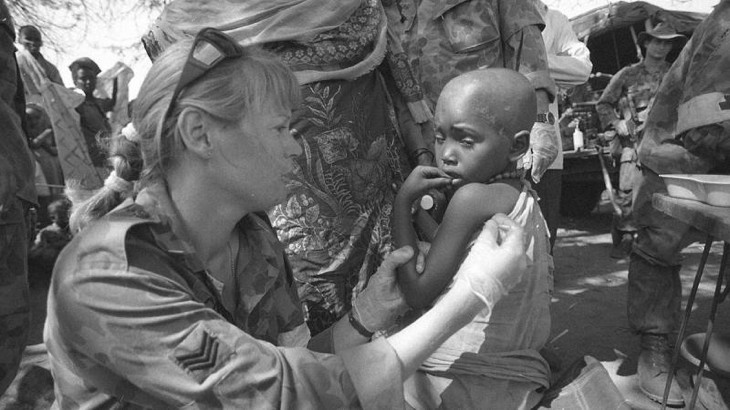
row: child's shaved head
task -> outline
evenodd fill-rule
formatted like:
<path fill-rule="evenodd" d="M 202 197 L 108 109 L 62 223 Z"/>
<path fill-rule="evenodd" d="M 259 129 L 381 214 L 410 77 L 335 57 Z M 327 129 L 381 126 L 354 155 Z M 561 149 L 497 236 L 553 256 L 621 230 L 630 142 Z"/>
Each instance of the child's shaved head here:
<path fill-rule="evenodd" d="M 516 71 L 502 68 L 488 68 L 465 73 L 451 80 L 443 89 L 437 105 L 437 115 L 440 108 L 458 109 L 468 111 L 470 115 L 481 117 L 488 122 L 495 131 L 510 139 L 523 130 L 530 131 L 535 121 L 537 106 L 534 88 L 525 76 Z"/>

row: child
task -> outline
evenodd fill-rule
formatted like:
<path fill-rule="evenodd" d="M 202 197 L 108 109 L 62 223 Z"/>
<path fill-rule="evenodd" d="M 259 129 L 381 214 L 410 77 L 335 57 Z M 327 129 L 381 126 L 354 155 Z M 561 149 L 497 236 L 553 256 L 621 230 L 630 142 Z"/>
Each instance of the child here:
<path fill-rule="evenodd" d="M 37 163 L 36 172 L 36 184 L 39 202 L 38 219 L 41 228 L 51 223 L 50 219 L 47 213 L 47 207 L 52 201 L 61 197 L 63 193 L 64 179 L 50 121 L 43 107 L 34 103 L 26 103 L 26 115 L 28 142 Z"/>
<path fill-rule="evenodd" d="M 516 168 L 516 162 L 529 148 L 529 132 L 535 120 L 536 106 L 535 92 L 529 81 L 516 71 L 504 69 L 485 69 L 466 73 L 450 81 L 444 88 L 437 104 L 435 116 L 436 134 L 435 151 L 438 168 L 416 167 L 396 195 L 394 235 L 396 246 L 416 245 L 417 239 L 411 216 L 412 204 L 431 188 L 447 187 L 449 202 L 428 254 L 424 271 L 419 276 L 413 260 L 399 269 L 398 280 L 407 302 L 413 308 L 429 307 L 451 282 L 473 238 L 494 214 L 503 213 L 523 225 L 529 267 L 523 279 L 509 294 L 488 307 L 469 324 L 449 339 L 422 365 L 421 371 L 407 384 L 418 392 L 407 396 L 412 405 L 433 408 L 441 403 L 447 408 L 484 408 L 532 408 L 541 398 L 540 391 L 549 385 L 549 366 L 540 354 L 550 332 L 550 292 L 552 285 L 552 259 L 549 253 L 547 229 L 534 192 Z M 429 221 L 423 210 L 416 217 L 421 222 Z"/>
<path fill-rule="evenodd" d="M 29 282 L 35 287 L 45 285 L 50 277 L 56 260 L 62 249 L 69 243 L 72 238 L 69 226 L 69 215 L 71 204 L 67 199 L 60 199 L 52 202 L 48 207 L 48 213 L 52 223 L 39 231 L 29 253 Z"/>

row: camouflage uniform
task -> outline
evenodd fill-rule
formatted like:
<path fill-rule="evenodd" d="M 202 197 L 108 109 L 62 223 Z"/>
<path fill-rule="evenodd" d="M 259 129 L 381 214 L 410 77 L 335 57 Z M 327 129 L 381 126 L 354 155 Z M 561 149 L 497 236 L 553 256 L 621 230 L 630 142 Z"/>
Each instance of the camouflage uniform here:
<path fill-rule="evenodd" d="M 180 226 L 168 196 L 162 185 L 144 189 L 133 204 L 131 199 L 75 237 L 59 256 L 49 294 L 48 313 L 44 337 L 51 361 L 58 403 L 61 408 L 246 408 L 257 409 L 284 408 L 377 408 L 397 406 L 403 401 L 400 364 L 390 345 L 383 339 L 358 347 L 358 355 L 333 355 L 313 352 L 302 347 L 281 348 L 276 346 L 303 346 L 310 339 L 281 246 L 267 221 L 256 215 L 249 215 L 238 224 L 241 246 L 233 290 L 235 304 L 225 307 L 226 288 L 209 276 L 189 243 L 176 234 Z"/>
<path fill-rule="evenodd" d="M 4 129 L 0 133 L 0 194 L 0 395 L 2 395 L 15 377 L 26 342 L 29 328 L 29 296 L 27 276 L 27 254 L 29 242 L 27 216 L 29 205 L 36 202 L 36 196 L 34 182 L 34 166 L 22 127 L 25 110 L 24 91 L 18 72 L 13 41 L 15 37 L 13 23 L 4 0 L 0 0 L 0 123 Z"/>
<path fill-rule="evenodd" d="M 636 126 L 636 132 L 629 136 L 617 136 L 621 148 L 620 157 L 618 198 L 622 211 L 622 217 L 613 219 L 613 227 L 614 231 L 634 233 L 637 229 L 631 213 L 633 181 L 638 177 L 639 171 L 637 161 L 636 147 L 646 115 L 664 75 L 668 71 L 670 64 L 664 61 L 655 71 L 649 71 L 643 61 L 633 65 L 625 67 L 615 74 L 601 96 L 596 106 L 603 128 L 610 126 L 611 122 L 619 119 L 632 120 Z M 631 118 L 622 117 L 617 114 L 617 110 L 626 112 Z"/>
<path fill-rule="evenodd" d="M 416 0 L 417 6 L 406 7 L 399 4 L 405 16 L 407 49 L 414 68 L 419 74 L 427 100 L 434 106 L 442 89 L 448 81 L 465 72 L 481 68 L 502 67 L 515 69 L 526 75 L 537 89 L 544 89 L 551 95 L 555 96 L 555 86 L 549 75 L 545 48 L 541 33 L 544 24 L 536 5 L 530 0 Z M 397 3 L 409 3 L 404 0 Z M 413 15 L 417 7 L 417 16 Z"/>
<path fill-rule="evenodd" d="M 659 212 L 652 207 L 652 194 L 659 192 L 666 193 L 666 187 L 657 175 L 671 173 L 729 173 L 730 151 L 730 78 L 727 74 L 730 67 L 730 0 L 723 0 L 698 28 L 664 78 L 647 119 L 642 139 L 638 149 L 639 160 L 642 165 L 642 174 L 637 183 L 633 208 L 639 230 L 633 249 L 629 271 L 628 318 L 633 329 L 640 332 L 667 334 L 673 330 L 679 317 L 681 299 L 680 262 L 680 251 L 687 243 L 689 226 Z"/>

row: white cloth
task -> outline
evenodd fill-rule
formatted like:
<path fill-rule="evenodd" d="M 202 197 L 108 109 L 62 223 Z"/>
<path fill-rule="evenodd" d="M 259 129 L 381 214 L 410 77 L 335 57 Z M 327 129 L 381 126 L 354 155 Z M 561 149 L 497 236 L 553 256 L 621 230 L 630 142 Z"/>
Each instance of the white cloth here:
<path fill-rule="evenodd" d="M 568 18 L 557 10 L 541 7 L 540 11 L 545 22 L 545 28 L 542 32 L 547 54 L 550 75 L 558 87 L 564 89 L 585 83 L 588 79 L 592 69 L 592 64 L 590 60 L 590 52 L 585 44 L 579 41 Z M 562 138 L 558 138 L 560 144 L 560 148 L 558 156 L 548 169 L 563 169 L 563 159 Z M 561 136 L 558 121 L 558 106 L 556 98 L 549 106 L 550 111 L 556 118 L 555 124 L 557 135 Z"/>

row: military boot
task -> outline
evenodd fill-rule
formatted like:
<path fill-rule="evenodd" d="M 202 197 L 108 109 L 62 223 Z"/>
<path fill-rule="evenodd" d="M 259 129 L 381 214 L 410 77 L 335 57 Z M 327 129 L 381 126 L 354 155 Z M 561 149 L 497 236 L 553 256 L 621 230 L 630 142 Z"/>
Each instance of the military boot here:
<path fill-rule="evenodd" d="M 657 334 L 641 333 L 641 351 L 638 361 L 638 374 L 640 382 L 640 389 L 647 397 L 657 402 L 662 402 L 667 379 L 670 372 L 671 362 L 671 351 L 666 334 Z M 683 406 L 684 402 L 681 390 L 674 377 L 672 381 L 671 387 L 667 401 L 667 405 L 674 406 Z"/>

